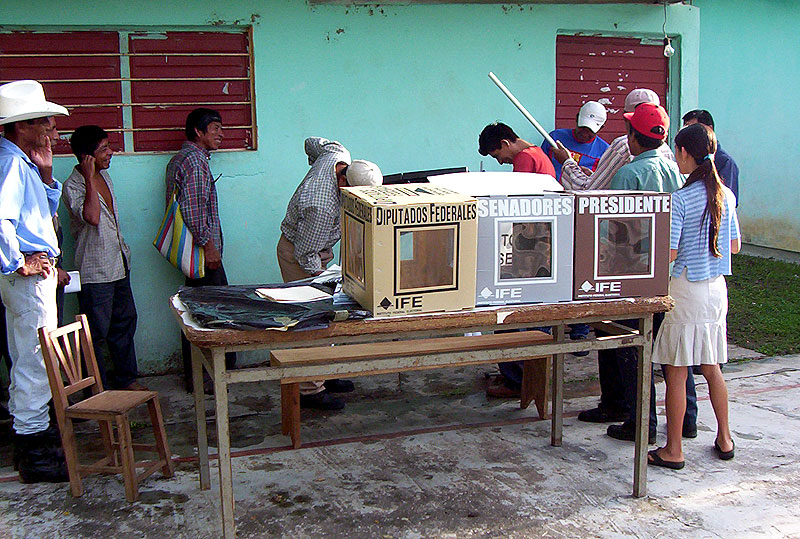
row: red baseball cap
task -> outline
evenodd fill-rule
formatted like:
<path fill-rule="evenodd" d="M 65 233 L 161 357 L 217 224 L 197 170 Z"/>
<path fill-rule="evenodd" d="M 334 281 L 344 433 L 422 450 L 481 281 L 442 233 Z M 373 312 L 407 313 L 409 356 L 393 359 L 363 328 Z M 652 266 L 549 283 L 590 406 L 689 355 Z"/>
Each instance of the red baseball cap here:
<path fill-rule="evenodd" d="M 664 108 L 659 105 L 652 103 L 643 103 L 635 107 L 634 113 L 623 113 L 624 118 L 627 119 L 635 130 L 644 135 L 659 140 L 666 140 L 667 134 L 669 127 L 669 118 Z"/>

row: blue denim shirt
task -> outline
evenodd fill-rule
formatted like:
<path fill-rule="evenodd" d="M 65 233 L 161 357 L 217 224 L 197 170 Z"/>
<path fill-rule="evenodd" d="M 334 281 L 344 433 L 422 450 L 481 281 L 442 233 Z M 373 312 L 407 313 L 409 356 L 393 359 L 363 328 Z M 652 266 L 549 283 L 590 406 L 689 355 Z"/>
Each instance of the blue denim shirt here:
<path fill-rule="evenodd" d="M 11 274 L 24 265 L 24 253 L 37 252 L 45 252 L 52 257 L 58 256 L 60 252 L 53 224 L 53 216 L 57 210 L 62 187 L 57 181 L 50 187 L 45 185 L 37 167 L 17 145 L 4 138 L 0 138 L 0 270 L 4 274 Z"/>

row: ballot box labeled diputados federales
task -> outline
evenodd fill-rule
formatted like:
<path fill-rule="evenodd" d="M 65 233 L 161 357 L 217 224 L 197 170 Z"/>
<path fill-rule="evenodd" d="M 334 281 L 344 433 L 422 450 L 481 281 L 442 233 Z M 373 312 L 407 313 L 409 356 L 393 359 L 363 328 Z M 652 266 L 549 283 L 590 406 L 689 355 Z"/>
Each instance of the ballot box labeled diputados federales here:
<path fill-rule="evenodd" d="M 640 191 L 585 191 L 575 193 L 575 228 L 573 296 L 575 300 L 584 300 L 655 296 L 668 294 L 670 222 L 671 194 Z"/>
<path fill-rule="evenodd" d="M 377 317 L 474 308 L 475 294 L 477 219 L 476 199 L 449 189 L 427 184 L 408 184 L 401 186 L 352 187 L 342 189 L 342 220 L 341 260 L 344 291 Z"/>

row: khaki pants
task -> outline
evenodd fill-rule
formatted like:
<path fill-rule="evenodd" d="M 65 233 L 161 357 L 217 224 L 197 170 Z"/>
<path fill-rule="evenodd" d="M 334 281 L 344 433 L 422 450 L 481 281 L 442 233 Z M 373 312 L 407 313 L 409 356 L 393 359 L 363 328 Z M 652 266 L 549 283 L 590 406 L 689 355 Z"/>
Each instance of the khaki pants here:
<path fill-rule="evenodd" d="M 294 246 L 282 233 L 277 246 L 277 256 L 280 269 L 284 282 L 289 282 L 308 278 L 313 276 L 303 269 L 296 260 L 294 252 Z M 310 395 L 318 393 L 324 390 L 323 381 L 300 382 L 299 387 L 300 395 Z M 332 258 L 332 251 L 329 250 L 320 254 L 323 268 L 325 268 Z"/>

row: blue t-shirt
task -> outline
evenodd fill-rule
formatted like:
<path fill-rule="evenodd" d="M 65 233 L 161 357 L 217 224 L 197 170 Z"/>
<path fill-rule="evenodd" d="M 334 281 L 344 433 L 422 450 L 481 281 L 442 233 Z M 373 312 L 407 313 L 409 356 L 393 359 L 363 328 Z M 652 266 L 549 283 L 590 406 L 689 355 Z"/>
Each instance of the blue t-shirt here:
<path fill-rule="evenodd" d="M 609 146 L 609 143 L 597 136 L 591 142 L 585 143 L 580 143 L 575 140 L 572 129 L 557 129 L 549 133 L 554 140 L 559 141 L 570 151 L 574 160 L 580 165 L 594 171 L 600 158 Z M 548 142 L 544 141 L 540 146 L 545 153 L 552 161 L 556 172 L 556 179 L 560 181 L 562 164 L 552 157 L 552 148 Z"/>
<path fill-rule="evenodd" d="M 699 281 L 722 275 L 731 275 L 731 261 L 730 242 L 740 237 L 739 225 L 736 210 L 736 201 L 733 193 L 728 187 L 723 187 L 724 202 L 716 246 L 723 257 L 715 258 L 709 249 L 709 223 L 707 215 L 704 221 L 703 216 L 707 201 L 707 194 L 703 183 L 699 181 L 672 193 L 671 231 L 670 248 L 678 251 L 672 273 L 672 277 L 679 277 L 686 267 L 688 281 Z"/>

